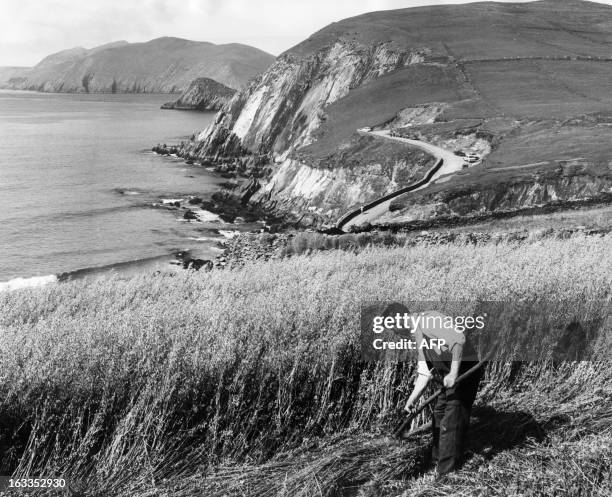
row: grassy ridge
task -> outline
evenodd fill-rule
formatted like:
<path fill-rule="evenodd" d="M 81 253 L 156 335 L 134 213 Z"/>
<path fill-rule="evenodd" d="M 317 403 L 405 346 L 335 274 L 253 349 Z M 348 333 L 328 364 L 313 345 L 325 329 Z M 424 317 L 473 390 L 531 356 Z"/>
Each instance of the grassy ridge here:
<path fill-rule="evenodd" d="M 117 495 L 156 490 L 166 478 L 200 474 L 213 465 L 240 462 L 256 464 L 272 461 L 278 452 L 296 450 L 305 439 L 316 439 L 347 429 L 358 435 L 382 428 L 385 416 L 400 403 L 409 387 L 411 365 L 367 365 L 357 359 L 359 304 L 372 298 L 414 300 L 505 300 L 535 298 L 581 301 L 610 298 L 612 271 L 601 263 L 608 255 L 611 237 L 544 241 L 535 243 L 476 246 L 422 246 L 410 248 L 374 248 L 355 254 L 338 252 L 251 265 L 246 268 L 202 274 L 146 275 L 126 280 L 110 278 L 0 295 L 0 447 L 3 473 L 66 475 L 91 489 Z M 490 397 L 499 399 L 510 372 L 502 369 L 491 373 Z M 609 365 L 592 371 L 590 389 L 609 387 Z M 282 494 L 281 489 L 273 490 L 280 473 L 272 471 L 268 479 L 263 472 L 258 479 L 269 484 L 260 495 Z M 545 378 L 541 365 L 522 374 Z M 223 483 L 205 495 L 224 495 Z M 330 486 L 322 494 L 332 495 Z"/>

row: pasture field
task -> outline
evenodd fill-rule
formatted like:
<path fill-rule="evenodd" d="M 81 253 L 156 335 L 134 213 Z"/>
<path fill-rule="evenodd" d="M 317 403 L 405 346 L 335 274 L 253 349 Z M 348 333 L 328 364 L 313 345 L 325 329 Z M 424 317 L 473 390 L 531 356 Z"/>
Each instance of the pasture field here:
<path fill-rule="evenodd" d="M 374 300 L 537 300 L 574 303 L 564 311 L 578 313 L 585 302 L 611 299 L 612 268 L 608 262 L 611 236 L 519 243 L 369 248 L 357 253 L 334 251 L 203 273 L 144 274 L 136 277 L 108 277 L 0 294 L 0 443 L 3 474 L 65 476 L 84 495 L 142 496 L 235 495 L 270 496 L 407 495 L 505 495 L 512 489 L 524 495 L 605 495 L 610 492 L 612 385 L 608 348 L 593 349 L 593 362 L 553 364 L 544 352 L 540 361 L 523 365 L 492 363 L 475 411 L 473 444 L 467 469 L 434 491 L 431 472 L 425 462 L 427 434 L 406 445 L 397 445 L 385 437 L 410 386 L 413 364 L 365 363 L 359 359 L 359 307 L 364 302 Z"/>
<path fill-rule="evenodd" d="M 402 162 L 407 164 L 403 172 L 394 176 L 396 182 L 400 185 L 409 184 L 421 178 L 435 163 L 435 159 L 430 155 L 419 149 L 405 146 L 389 140 L 383 140 L 361 135 L 353 135 L 345 144 L 325 156 L 317 157 L 316 162 L 317 167 L 330 169 L 343 168 L 350 169 L 379 164 L 384 168 L 392 168 L 396 164 Z M 310 157 L 307 151 L 300 151 L 300 158 Z"/>
<path fill-rule="evenodd" d="M 419 64 L 401 69 L 376 79 L 362 86 L 350 90 L 348 95 L 325 108 L 326 118 L 317 132 L 317 140 L 312 144 L 300 149 L 300 153 L 315 159 L 325 157 L 335 152 L 339 145 L 351 143 L 358 128 L 377 125 L 392 120 L 402 108 L 417 106 L 423 103 L 457 101 L 465 97 L 458 82 L 455 69 L 451 66 L 434 66 Z"/>

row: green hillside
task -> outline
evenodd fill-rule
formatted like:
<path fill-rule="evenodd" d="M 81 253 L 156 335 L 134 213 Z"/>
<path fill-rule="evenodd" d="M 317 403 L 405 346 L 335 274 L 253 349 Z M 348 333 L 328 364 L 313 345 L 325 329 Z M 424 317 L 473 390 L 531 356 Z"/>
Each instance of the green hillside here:
<path fill-rule="evenodd" d="M 525 3 L 507 3 L 481 2 L 459 5 L 437 5 L 370 13 L 336 22 L 311 35 L 307 40 L 290 49 L 285 53 L 300 57 L 307 56 L 338 40 L 354 40 L 366 45 L 389 42 L 401 47 L 421 47 L 431 52 L 432 56 L 452 56 L 459 60 L 490 59 L 500 59 L 505 57 L 558 56 L 576 55 L 610 57 L 612 7 L 599 3 L 574 0 L 545 0 Z"/>

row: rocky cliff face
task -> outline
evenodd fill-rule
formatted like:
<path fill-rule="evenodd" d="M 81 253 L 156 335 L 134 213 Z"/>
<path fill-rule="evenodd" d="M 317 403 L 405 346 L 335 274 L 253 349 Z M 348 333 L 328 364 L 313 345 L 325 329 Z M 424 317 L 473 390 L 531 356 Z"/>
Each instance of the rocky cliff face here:
<path fill-rule="evenodd" d="M 278 157 L 298 148 L 313 142 L 315 132 L 325 118 L 325 107 L 347 95 L 350 90 L 397 69 L 423 61 L 423 54 L 409 49 L 398 49 L 389 44 L 380 44 L 368 46 L 355 42 L 339 41 L 304 58 L 288 53 L 280 57 L 269 70 L 233 99 L 221 112 L 212 126 L 202 132 L 198 138 L 198 148 L 204 155 L 222 157 L 239 155 L 243 153 L 268 154 Z"/>
<path fill-rule="evenodd" d="M 163 109 L 189 110 L 210 111 L 217 111 L 230 100 L 235 93 L 235 90 L 219 83 L 209 78 L 198 78 L 192 82 L 183 94 L 175 101 L 162 105 Z"/>
<path fill-rule="evenodd" d="M 433 166 L 434 160 L 425 153 L 414 150 L 406 153 L 405 157 L 395 157 L 388 161 L 368 162 L 351 167 L 340 167 L 331 169 L 311 166 L 298 160 L 286 159 L 281 161 L 269 180 L 263 183 L 262 187 L 255 192 L 251 199 L 273 209 L 289 214 L 303 225 L 315 225 L 323 223 L 333 223 L 353 207 L 370 202 L 420 178 L 424 170 Z"/>
<path fill-rule="evenodd" d="M 612 161 L 607 167 L 597 168 L 590 164 L 576 165 L 560 165 L 556 168 L 516 180 L 509 179 L 485 186 L 481 183 L 477 189 L 469 186 L 458 187 L 436 192 L 421 192 L 417 194 L 398 198 L 391 206 L 390 212 L 378 220 L 379 224 L 430 220 L 442 217 L 465 217 L 496 212 L 508 212 L 554 204 L 587 201 L 596 201 L 609 202 L 612 197 Z"/>

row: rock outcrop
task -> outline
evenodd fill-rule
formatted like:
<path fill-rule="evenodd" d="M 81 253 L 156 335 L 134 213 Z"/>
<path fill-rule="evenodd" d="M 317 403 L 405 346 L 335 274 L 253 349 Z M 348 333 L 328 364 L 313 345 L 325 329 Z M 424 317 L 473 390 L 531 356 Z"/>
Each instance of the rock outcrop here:
<path fill-rule="evenodd" d="M 587 200 L 606 203 L 612 201 L 612 161 L 608 166 L 599 168 L 588 165 L 579 167 L 559 165 L 557 168 L 534 173 L 530 175 L 489 184 L 489 186 L 464 184 L 431 191 L 424 191 L 398 198 L 391 206 L 388 214 L 378 219 L 377 224 L 399 223 L 453 217 L 465 217 L 500 212 L 518 212 L 532 208 L 558 204 L 568 204 Z"/>
<path fill-rule="evenodd" d="M 218 111 L 222 106 L 228 102 L 235 93 L 235 90 L 213 80 L 209 78 L 196 78 L 177 100 L 162 105 L 162 109 L 188 110 L 211 111 Z"/>
<path fill-rule="evenodd" d="M 67 50 L 48 56 L 35 66 L 13 78 L 2 86 L 14 89 L 50 92 L 131 93 L 179 93 L 185 90 L 193 80 L 199 77 L 207 77 L 231 88 L 238 89 L 244 87 L 249 79 L 268 68 L 274 59 L 272 55 L 250 46 L 238 44 L 217 45 L 205 42 L 198 42 L 177 38 L 164 37 L 141 43 L 117 42 L 90 49 L 79 47 Z"/>

